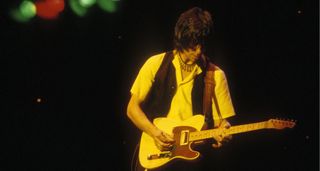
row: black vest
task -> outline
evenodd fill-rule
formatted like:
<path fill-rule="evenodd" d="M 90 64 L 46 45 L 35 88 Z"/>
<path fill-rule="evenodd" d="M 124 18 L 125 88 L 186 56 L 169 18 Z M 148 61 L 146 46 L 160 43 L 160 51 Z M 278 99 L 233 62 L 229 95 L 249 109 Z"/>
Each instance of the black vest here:
<path fill-rule="evenodd" d="M 175 94 L 177 87 L 175 69 L 172 63 L 173 57 L 173 52 L 171 51 L 166 53 L 160 66 L 155 76 L 155 80 L 142 106 L 142 107 L 148 118 L 152 120 L 157 117 L 162 117 L 166 116 L 169 111 L 172 99 Z M 203 72 L 194 78 L 194 83 L 191 96 L 192 98 L 192 104 L 193 114 L 201 114 L 203 110 L 203 99 L 204 79 L 204 75 L 206 70 L 205 67 L 205 62 L 202 60 L 198 60 L 198 64 L 201 68 Z"/>

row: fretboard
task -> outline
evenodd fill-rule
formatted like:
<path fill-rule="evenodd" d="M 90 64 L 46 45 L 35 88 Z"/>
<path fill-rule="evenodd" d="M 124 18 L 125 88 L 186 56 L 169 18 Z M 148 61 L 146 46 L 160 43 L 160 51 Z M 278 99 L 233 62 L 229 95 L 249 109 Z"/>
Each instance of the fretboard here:
<path fill-rule="evenodd" d="M 252 131 L 264 129 L 268 128 L 267 127 L 267 121 L 263 121 L 265 122 L 261 122 L 248 124 L 233 126 L 228 129 L 225 130 L 225 133 L 230 135 L 231 134 L 235 134 Z M 189 141 L 194 141 L 206 139 L 214 137 L 215 134 L 219 134 L 219 131 L 222 131 L 218 129 L 210 129 L 208 130 L 201 131 L 195 132 L 191 132 L 190 134 Z"/>

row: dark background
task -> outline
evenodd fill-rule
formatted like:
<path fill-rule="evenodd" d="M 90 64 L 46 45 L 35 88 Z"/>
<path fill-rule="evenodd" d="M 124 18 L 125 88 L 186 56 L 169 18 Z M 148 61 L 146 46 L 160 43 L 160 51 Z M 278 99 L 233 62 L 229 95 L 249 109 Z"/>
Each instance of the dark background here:
<path fill-rule="evenodd" d="M 78 17 L 71 10 L 67 2 L 64 10 L 56 20 L 45 20 L 35 16 L 29 23 L 17 23 L 8 16 L 9 10 L 21 2 L 20 0 L 1 2 L 1 46 L 0 50 L 1 64 L 1 124 L 3 148 L 0 160 L 5 162 L 2 169 L 14 170 L 24 168 L 35 170 L 129 170 L 135 145 L 139 141 L 140 133 L 126 117 L 126 107 L 129 97 L 129 90 L 140 67 L 149 56 L 172 49 L 173 27 L 180 13 L 194 6 L 199 6 L 211 12 L 214 19 L 214 34 L 209 43 L 208 54 L 226 73 L 233 102 L 237 114 L 231 121 L 233 125 L 262 121 L 272 118 L 297 119 L 297 125 L 292 129 L 278 130 L 264 130 L 232 136 L 234 140 L 222 148 L 212 152 L 212 164 L 215 170 L 318 170 L 319 135 L 318 84 L 319 80 L 318 19 L 318 1 L 274 0 L 248 1 L 227 0 L 219 1 L 214 0 L 154 1 L 127 1 L 121 0 L 117 2 L 118 8 L 116 12 L 111 14 L 103 11 L 97 7 L 92 7 L 86 17 Z M 41 102 L 37 104 L 36 98 L 42 98 Z"/>

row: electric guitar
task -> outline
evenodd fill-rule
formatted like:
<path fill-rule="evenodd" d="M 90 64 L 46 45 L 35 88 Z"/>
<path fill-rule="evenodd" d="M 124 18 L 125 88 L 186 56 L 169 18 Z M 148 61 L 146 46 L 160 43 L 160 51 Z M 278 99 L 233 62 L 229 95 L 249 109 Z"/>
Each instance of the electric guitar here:
<path fill-rule="evenodd" d="M 186 120 L 182 121 L 178 121 L 163 117 L 154 119 L 154 124 L 166 133 L 173 134 L 175 142 L 172 149 L 169 151 L 160 151 L 156 146 L 154 141 L 152 137 L 147 134 L 143 132 L 140 141 L 139 155 L 139 159 L 141 166 L 147 169 L 154 169 L 164 165 L 171 161 L 175 159 L 192 160 L 196 159 L 200 156 L 200 152 L 194 151 L 191 147 L 191 145 L 200 141 L 210 138 L 220 133 L 221 129 L 214 129 L 204 130 L 200 131 L 203 125 L 204 121 L 203 115 L 196 115 Z M 266 121 L 234 126 L 224 130 L 228 135 L 241 133 L 258 130 L 265 129 L 276 129 L 293 128 L 295 125 L 295 121 L 288 121 L 276 119 L 271 119 Z"/>

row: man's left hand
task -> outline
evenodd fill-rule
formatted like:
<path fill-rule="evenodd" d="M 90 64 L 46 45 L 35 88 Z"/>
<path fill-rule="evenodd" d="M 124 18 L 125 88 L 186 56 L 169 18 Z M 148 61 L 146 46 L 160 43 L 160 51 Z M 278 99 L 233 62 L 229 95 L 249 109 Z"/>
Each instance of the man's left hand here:
<path fill-rule="evenodd" d="M 224 120 L 221 121 L 217 129 L 218 131 L 218 133 L 212 137 L 216 140 L 216 144 L 212 144 L 212 147 L 217 148 L 221 147 L 222 145 L 226 143 L 232 139 L 232 135 L 230 135 L 226 134 L 226 130 L 230 128 L 231 126 L 231 125 L 228 121 L 224 119 Z"/>

